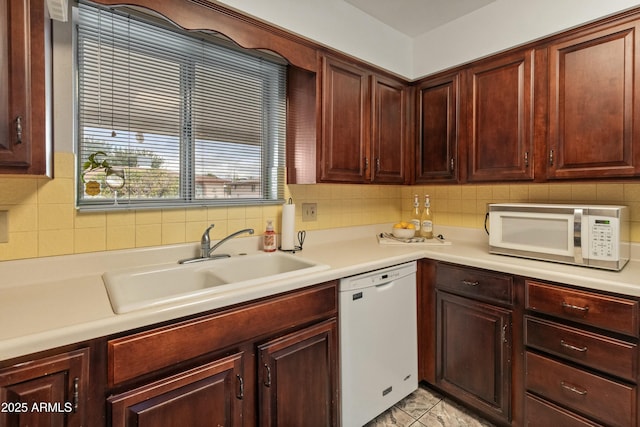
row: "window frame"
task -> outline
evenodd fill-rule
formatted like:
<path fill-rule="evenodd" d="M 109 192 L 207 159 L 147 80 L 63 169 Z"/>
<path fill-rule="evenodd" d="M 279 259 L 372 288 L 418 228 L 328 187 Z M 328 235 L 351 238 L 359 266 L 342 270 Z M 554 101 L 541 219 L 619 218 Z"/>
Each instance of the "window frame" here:
<path fill-rule="evenodd" d="M 284 202 L 286 181 L 286 110 L 288 61 L 274 53 L 240 48 L 236 44 L 222 36 L 200 31 L 190 31 L 184 30 L 167 20 L 126 8 L 106 7 L 87 2 L 78 2 L 88 4 L 93 7 L 132 17 L 147 24 L 158 26 L 166 30 L 190 37 L 196 37 L 250 56 L 263 59 L 281 66 L 284 77 L 279 79 L 283 86 L 275 89 L 283 97 L 265 97 L 270 104 L 281 102 L 280 108 L 284 110 L 279 119 L 267 116 L 277 115 L 274 108 L 262 110 L 263 124 L 267 123 L 265 135 L 260 146 L 262 150 L 259 183 L 261 190 L 261 197 L 209 198 L 199 198 L 195 168 L 196 135 L 189 135 L 187 144 L 180 143 L 179 194 L 177 199 L 164 199 L 160 198 L 146 199 L 118 199 L 116 204 L 113 198 L 94 200 L 84 198 L 83 167 L 84 160 L 81 155 L 81 139 L 83 135 L 80 116 L 80 65 L 79 4 L 73 7 L 73 39 L 74 117 L 74 150 L 76 154 L 76 171 L 74 177 L 76 181 L 76 208 L 80 211 L 101 211 L 230 206 L 280 205 Z M 181 119 L 181 134 L 178 138 L 181 142 L 185 132 L 189 132 L 191 125 L 185 126 Z M 159 57 L 167 56 L 160 52 L 151 52 L 143 48 L 137 49 L 147 54 L 153 53 Z M 195 79 L 196 64 L 191 62 L 191 78 Z M 265 89 L 264 79 L 262 92 L 275 91 L 273 87 Z M 189 114 L 195 115 L 195 111 L 191 108 Z M 181 110 L 185 108 L 181 101 Z M 273 77 L 272 81 L 279 80 Z"/>

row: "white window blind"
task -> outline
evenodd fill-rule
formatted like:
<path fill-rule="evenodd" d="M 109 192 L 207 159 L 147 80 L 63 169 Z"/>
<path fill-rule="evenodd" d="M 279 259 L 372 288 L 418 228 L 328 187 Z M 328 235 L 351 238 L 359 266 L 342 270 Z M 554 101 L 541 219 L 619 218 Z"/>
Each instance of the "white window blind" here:
<path fill-rule="evenodd" d="M 211 35 L 187 33 L 174 28 L 164 27 L 116 11 L 80 3 L 77 26 L 77 56 L 78 174 L 78 206 L 82 209 L 136 208 L 196 205 L 281 203 L 283 198 L 286 97 L 286 65 L 265 56 L 251 54 L 214 41 Z M 104 167 L 84 173 L 84 165 L 94 153 L 94 160 L 106 160 L 112 170 L 124 173 L 124 188 L 109 187 Z M 86 182 L 100 183 L 99 193 L 87 191 Z"/>

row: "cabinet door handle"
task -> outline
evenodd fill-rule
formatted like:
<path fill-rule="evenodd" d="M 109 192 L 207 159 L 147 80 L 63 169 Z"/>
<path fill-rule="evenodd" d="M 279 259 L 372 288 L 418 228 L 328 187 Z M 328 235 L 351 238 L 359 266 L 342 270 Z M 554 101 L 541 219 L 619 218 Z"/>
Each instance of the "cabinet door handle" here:
<path fill-rule="evenodd" d="M 524 161 L 525 167 L 528 167 L 529 165 L 529 153 L 527 150 L 524 154 Z"/>
<path fill-rule="evenodd" d="M 507 324 L 504 324 L 502 328 L 502 340 L 505 344 L 506 343 L 508 342 L 507 337 Z"/>
<path fill-rule="evenodd" d="M 23 127 L 22 124 L 22 116 L 18 116 L 15 121 L 16 125 L 16 144 L 21 144 L 22 142 Z"/>
<path fill-rule="evenodd" d="M 364 169 L 366 172 L 369 168 L 369 160 L 366 156 L 364 159 Z"/>
<path fill-rule="evenodd" d="M 474 287 L 479 285 L 479 282 L 477 281 L 462 280 L 462 283 L 465 285 Z"/>
<path fill-rule="evenodd" d="M 584 389 L 576 386 L 564 381 L 559 382 L 563 388 L 570 391 L 583 396 L 587 394 L 587 390 Z"/>
<path fill-rule="evenodd" d="M 264 384 L 266 387 L 270 387 L 271 385 L 271 370 L 269 365 L 268 364 L 264 364 L 266 374 L 266 378 L 265 379 Z"/>
<path fill-rule="evenodd" d="M 450 160 L 450 169 L 452 173 L 455 169 L 455 161 L 453 157 Z"/>
<path fill-rule="evenodd" d="M 73 381 L 73 412 L 76 413 L 79 407 L 79 378 L 75 377 Z"/>
<path fill-rule="evenodd" d="M 587 346 L 581 347 L 579 347 L 569 344 L 563 340 L 561 340 L 560 343 L 561 346 L 568 349 L 579 352 L 585 352 L 589 349 L 588 348 Z"/>
<path fill-rule="evenodd" d="M 242 377 L 238 374 L 236 375 L 238 382 L 238 391 L 237 396 L 236 394 L 237 399 L 242 400 L 244 396 L 244 382 Z"/>
<path fill-rule="evenodd" d="M 584 313 L 588 312 L 589 308 L 588 306 L 578 306 L 571 304 L 569 304 L 564 301 L 562 303 L 562 307 L 565 309 L 569 309 L 579 311 L 583 313 Z"/>
<path fill-rule="evenodd" d="M 378 158 L 380 157 L 376 158 L 376 172 L 380 172 L 381 162 L 380 163 L 380 158 Z"/>
<path fill-rule="evenodd" d="M 552 167 L 554 164 L 554 150 L 552 149 L 549 154 L 549 163 Z"/>

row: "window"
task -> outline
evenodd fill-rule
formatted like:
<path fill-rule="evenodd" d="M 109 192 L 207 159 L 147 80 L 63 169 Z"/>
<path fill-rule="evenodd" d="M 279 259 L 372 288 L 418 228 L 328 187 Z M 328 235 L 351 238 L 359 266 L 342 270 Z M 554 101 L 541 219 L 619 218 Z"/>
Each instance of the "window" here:
<path fill-rule="evenodd" d="M 283 198 L 286 94 L 286 65 L 274 58 L 237 49 L 209 34 L 184 32 L 130 15 L 81 3 L 78 11 L 77 46 L 78 200 L 79 209 L 97 209 L 246 204 L 281 203 Z M 122 181 L 112 179 L 124 175 L 124 185 L 118 189 Z M 93 168 L 85 169 L 90 159 L 94 160 Z"/>

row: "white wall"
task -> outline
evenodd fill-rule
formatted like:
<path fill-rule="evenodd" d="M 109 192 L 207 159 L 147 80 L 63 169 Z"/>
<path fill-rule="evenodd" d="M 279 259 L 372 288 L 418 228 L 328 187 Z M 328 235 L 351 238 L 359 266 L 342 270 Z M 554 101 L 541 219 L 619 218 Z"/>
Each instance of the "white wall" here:
<path fill-rule="evenodd" d="M 405 77 L 411 77 L 413 73 L 412 53 L 413 43 L 411 38 L 384 24 L 342 0 L 220 0 L 217 1 L 237 10 L 295 33 L 388 70 Z"/>
<path fill-rule="evenodd" d="M 412 74 L 414 78 L 426 75 L 544 37 L 614 13 L 640 5 L 636 0 L 497 0 L 492 3 L 467 15 L 420 36 L 415 39 L 413 56 L 414 68 Z"/>
<path fill-rule="evenodd" d="M 342 0 L 218 0 L 231 7 L 384 68 L 408 78 L 414 79 L 540 38 L 639 5 L 639 0 L 497 0 L 478 10 L 412 40 L 369 16 Z"/>

